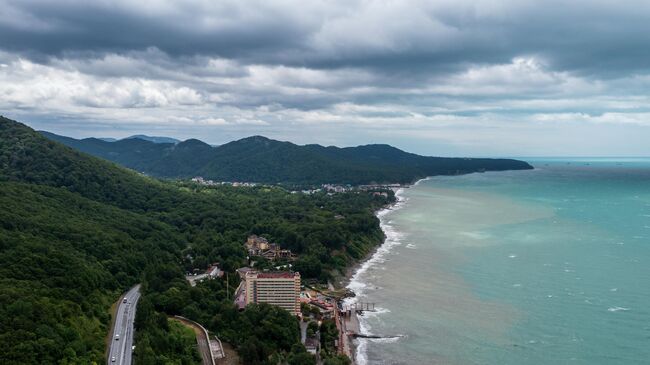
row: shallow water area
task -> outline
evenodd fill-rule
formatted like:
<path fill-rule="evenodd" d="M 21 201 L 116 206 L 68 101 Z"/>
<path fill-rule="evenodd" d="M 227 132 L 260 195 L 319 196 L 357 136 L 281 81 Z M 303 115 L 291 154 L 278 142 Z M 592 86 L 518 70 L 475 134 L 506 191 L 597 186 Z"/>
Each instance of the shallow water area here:
<path fill-rule="evenodd" d="M 650 355 L 650 231 L 646 228 L 650 223 L 650 160 L 618 161 L 592 159 L 588 162 L 571 160 L 532 161 L 537 170 L 477 174 L 431 178 L 401 192 L 399 207 L 379 213 L 387 238 L 386 243 L 355 276 L 350 284 L 358 293 L 357 301 L 376 302 L 381 311 L 364 315 L 361 319 L 362 331 L 379 335 L 405 335 L 397 340 L 359 340 L 358 362 L 372 364 L 616 364 L 645 363 Z"/>

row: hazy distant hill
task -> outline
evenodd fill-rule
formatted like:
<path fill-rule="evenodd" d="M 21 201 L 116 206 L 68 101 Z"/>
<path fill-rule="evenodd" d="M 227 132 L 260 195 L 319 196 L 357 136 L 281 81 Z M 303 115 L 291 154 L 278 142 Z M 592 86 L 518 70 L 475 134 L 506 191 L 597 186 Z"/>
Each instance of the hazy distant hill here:
<path fill-rule="evenodd" d="M 168 137 L 154 136 L 150 136 L 139 134 L 141 135 L 135 135 L 124 138 L 125 139 L 141 139 L 147 141 L 149 141 L 155 143 L 172 143 L 174 144 L 180 142 L 180 141 L 174 138 Z M 107 139 L 102 139 L 105 140 Z"/>
<path fill-rule="evenodd" d="M 455 158 L 427 157 L 405 152 L 389 145 L 378 144 L 344 148 L 309 145 L 302 146 L 287 142 L 276 141 L 260 136 L 250 137 L 215 147 L 194 139 L 178 143 L 155 143 L 138 138 L 109 142 L 93 138 L 78 140 L 41 131 L 47 137 L 84 152 L 107 159 L 144 173 L 159 177 L 174 178 L 185 178 L 197 176 L 220 181 L 248 181 L 252 182 L 309 184 L 332 183 L 364 184 L 371 183 L 409 183 L 425 176 L 458 174 L 482 171 L 493 171 L 527 169 L 533 168 L 525 162 L 511 159 Z"/>
<path fill-rule="evenodd" d="M 108 142 L 114 142 L 118 140 L 119 139 L 107 137 L 98 137 L 98 139 Z"/>

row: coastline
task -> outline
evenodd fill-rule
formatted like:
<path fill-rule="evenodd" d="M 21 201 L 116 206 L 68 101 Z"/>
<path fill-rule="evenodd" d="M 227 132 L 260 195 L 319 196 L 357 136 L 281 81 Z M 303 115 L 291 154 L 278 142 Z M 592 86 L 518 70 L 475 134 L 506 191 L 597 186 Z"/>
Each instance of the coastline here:
<path fill-rule="evenodd" d="M 401 208 L 400 204 L 405 202 L 406 200 L 400 196 L 404 189 L 408 189 L 416 186 L 423 181 L 433 178 L 430 176 L 428 177 L 422 178 L 411 184 L 406 185 L 395 190 L 395 195 L 397 199 L 395 202 L 388 204 L 379 209 L 374 212 L 375 216 L 380 219 L 380 226 L 385 236 L 381 244 L 377 245 L 360 260 L 346 269 L 344 275 L 337 281 L 337 285 L 341 288 L 347 288 L 355 275 L 363 266 L 366 263 L 374 257 L 377 252 L 386 242 L 386 233 L 384 229 L 384 222 L 381 221 L 382 216 L 387 213 Z"/>
<path fill-rule="evenodd" d="M 380 221 L 380 227 L 384 233 L 384 239 L 382 243 L 374 248 L 361 260 L 346 270 L 344 278 L 338 282 L 339 285 L 355 293 L 354 297 L 347 298 L 343 301 L 344 305 L 350 306 L 357 302 L 359 294 L 366 285 L 357 279 L 362 274 L 375 264 L 382 261 L 382 259 L 385 255 L 389 254 L 393 247 L 400 244 L 398 232 L 393 231 L 383 217 L 388 213 L 402 208 L 408 200 L 401 195 L 405 189 L 416 186 L 421 182 L 432 177 L 426 177 L 416 181 L 415 183 L 400 188 L 395 191 L 396 201 L 381 208 L 375 211 L 375 215 Z M 350 336 L 344 336 L 346 343 L 343 347 L 348 349 L 352 364 L 359 365 L 365 365 L 367 362 L 365 352 L 365 347 L 358 339 L 354 339 Z M 356 333 L 362 333 L 364 330 L 363 324 L 354 311 L 351 311 L 352 315 L 343 320 L 343 324 L 346 331 L 350 331 Z"/>

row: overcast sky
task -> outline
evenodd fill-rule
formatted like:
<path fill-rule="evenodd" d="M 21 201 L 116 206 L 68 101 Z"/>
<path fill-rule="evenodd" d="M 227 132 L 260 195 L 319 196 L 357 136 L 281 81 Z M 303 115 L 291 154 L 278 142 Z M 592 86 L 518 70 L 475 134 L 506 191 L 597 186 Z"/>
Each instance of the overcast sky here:
<path fill-rule="evenodd" d="M 214 145 L 256 134 L 293 142 L 346 146 L 373 143 L 388 143 L 412 152 L 431 155 L 496 156 L 650 156 L 650 1 L 563 0 L 321 1 L 175 1 L 0 0 L 0 113 L 39 129 L 75 137 L 123 137 L 138 133 L 200 139 Z"/>

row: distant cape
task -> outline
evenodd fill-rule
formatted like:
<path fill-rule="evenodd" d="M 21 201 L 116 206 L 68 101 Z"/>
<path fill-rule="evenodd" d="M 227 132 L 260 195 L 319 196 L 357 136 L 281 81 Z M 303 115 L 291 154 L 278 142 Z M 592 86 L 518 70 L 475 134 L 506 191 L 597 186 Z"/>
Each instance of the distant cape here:
<path fill-rule="evenodd" d="M 361 184 L 409 183 L 424 177 L 436 175 L 452 175 L 476 172 L 533 169 L 527 162 L 511 159 L 427 157 L 409 153 L 385 144 L 376 144 L 342 148 L 332 146 L 326 147 L 317 144 L 301 145 L 274 140 L 261 136 L 253 136 L 214 147 L 194 138 L 181 142 L 172 138 L 137 135 L 112 142 L 96 138 L 76 139 L 47 132 L 40 132 L 48 138 L 67 145 L 80 151 L 109 160 L 143 173 L 162 178 L 189 178 L 197 176 L 218 181 L 240 181 L 264 183 L 309 184 L 335 183 L 356 185 Z"/>

